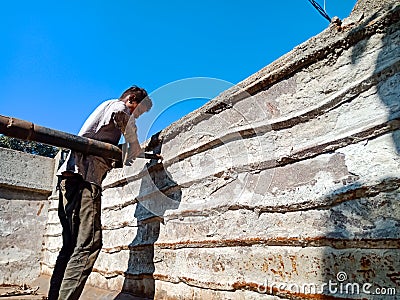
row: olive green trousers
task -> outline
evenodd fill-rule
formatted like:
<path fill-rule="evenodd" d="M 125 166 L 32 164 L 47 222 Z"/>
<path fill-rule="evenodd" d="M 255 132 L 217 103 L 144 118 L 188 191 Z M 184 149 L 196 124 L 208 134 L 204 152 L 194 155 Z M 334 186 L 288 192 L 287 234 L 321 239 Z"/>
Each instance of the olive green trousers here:
<path fill-rule="evenodd" d="M 79 299 L 84 287 L 86 281 L 92 270 L 93 266 L 102 247 L 101 214 L 101 187 L 84 181 L 78 176 L 63 178 L 58 184 L 59 194 L 59 202 L 58 213 L 63 230 L 62 235 L 63 241 L 63 245 L 58 255 L 52 277 L 50 281 L 50 287 L 48 297 L 49 300 L 72 300 Z"/>

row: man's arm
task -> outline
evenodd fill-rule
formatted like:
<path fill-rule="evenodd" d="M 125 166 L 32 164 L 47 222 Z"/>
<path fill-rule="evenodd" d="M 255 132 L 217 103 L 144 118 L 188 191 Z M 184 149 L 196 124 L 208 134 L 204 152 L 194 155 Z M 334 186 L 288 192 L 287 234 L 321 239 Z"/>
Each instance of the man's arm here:
<path fill-rule="evenodd" d="M 135 123 L 135 119 L 126 113 L 121 111 L 119 112 L 115 112 L 113 115 L 114 122 L 117 128 L 119 128 L 124 136 L 128 146 L 125 152 L 125 157 L 123 157 L 123 164 L 129 164 L 133 160 L 143 153 L 143 151 L 139 143 L 137 136 L 137 128 Z"/>

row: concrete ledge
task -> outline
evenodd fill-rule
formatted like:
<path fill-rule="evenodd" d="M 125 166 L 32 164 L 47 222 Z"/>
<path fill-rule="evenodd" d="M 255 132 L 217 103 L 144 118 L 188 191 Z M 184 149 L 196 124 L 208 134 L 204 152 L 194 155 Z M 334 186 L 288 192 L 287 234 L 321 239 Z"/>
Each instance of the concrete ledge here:
<path fill-rule="evenodd" d="M 48 214 L 48 198 L 52 192 L 55 160 L 50 158 L 28 154 L 10 149 L 0 148 L 0 271 L 0 284 L 28 284 L 39 276 L 42 241 Z"/>
<path fill-rule="evenodd" d="M 32 191 L 47 194 L 51 192 L 52 188 L 55 162 L 54 159 L 41 156 L 33 155 L 14 150 L 4 148 L 0 148 L 0 187 L 5 186 L 9 188 Z"/>

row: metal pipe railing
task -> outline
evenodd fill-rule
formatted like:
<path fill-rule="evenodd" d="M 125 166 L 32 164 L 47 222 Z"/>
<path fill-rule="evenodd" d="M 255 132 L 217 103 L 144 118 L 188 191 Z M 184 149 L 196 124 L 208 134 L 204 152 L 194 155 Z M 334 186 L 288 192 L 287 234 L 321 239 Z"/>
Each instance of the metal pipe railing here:
<path fill-rule="evenodd" d="M 117 161 L 121 161 L 122 157 L 122 151 L 116 146 L 111 144 L 88 138 L 79 136 L 56 130 L 40 126 L 33 123 L 15 118 L 0 115 L 0 133 L 12 137 L 24 140 L 34 141 L 59 147 L 66 148 L 88 155 L 94 155 Z"/>

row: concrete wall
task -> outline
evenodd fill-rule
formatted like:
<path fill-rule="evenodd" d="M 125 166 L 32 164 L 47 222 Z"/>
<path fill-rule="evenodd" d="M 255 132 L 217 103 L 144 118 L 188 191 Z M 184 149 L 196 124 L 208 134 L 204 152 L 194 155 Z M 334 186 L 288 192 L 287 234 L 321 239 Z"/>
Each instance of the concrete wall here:
<path fill-rule="evenodd" d="M 155 299 L 322 299 L 321 293 L 337 298 L 352 298 L 383 299 L 365 292 L 378 292 L 377 288 L 396 289 L 400 294 L 400 209 L 399 204 L 400 168 L 400 97 L 400 35 L 399 24 L 400 6 L 394 1 L 359 1 L 350 17 L 341 22 L 333 22 L 324 32 L 302 44 L 289 53 L 166 129 L 154 138 L 154 152 L 161 152 L 164 158 L 162 164 L 138 159 L 132 167 L 113 170 L 104 181 L 103 210 L 104 246 L 88 283 L 100 287 Z M 41 272 L 50 274 L 59 249 L 61 232 L 58 224 L 55 200 L 50 208 Z M 350 290 L 367 283 L 363 295 L 352 295 Z M 305 290 L 302 285 L 315 286 L 317 290 Z"/>
<path fill-rule="evenodd" d="M 29 283 L 40 275 L 40 264 L 43 236 L 47 220 L 48 198 L 53 187 L 54 169 L 54 159 L 32 155 L 10 149 L 0 148 L 0 284 L 20 284 Z"/>

